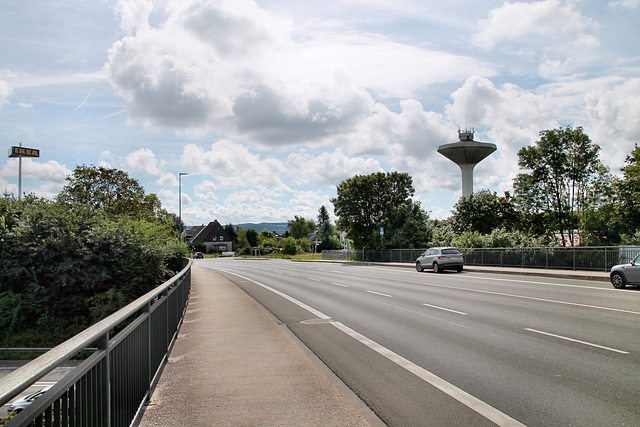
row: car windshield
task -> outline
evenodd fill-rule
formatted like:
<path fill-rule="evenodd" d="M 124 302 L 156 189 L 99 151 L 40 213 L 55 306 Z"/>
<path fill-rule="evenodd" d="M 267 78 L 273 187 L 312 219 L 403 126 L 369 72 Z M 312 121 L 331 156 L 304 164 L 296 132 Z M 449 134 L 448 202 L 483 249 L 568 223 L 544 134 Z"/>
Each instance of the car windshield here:
<path fill-rule="evenodd" d="M 456 254 L 460 254 L 460 251 L 457 249 L 444 249 L 443 251 L 442 249 L 442 254 L 447 255 Z"/>
<path fill-rule="evenodd" d="M 637 254 L 631 262 L 631 264 L 637 265 L 636 264 L 640 263 L 640 253 L 638 254 Z"/>

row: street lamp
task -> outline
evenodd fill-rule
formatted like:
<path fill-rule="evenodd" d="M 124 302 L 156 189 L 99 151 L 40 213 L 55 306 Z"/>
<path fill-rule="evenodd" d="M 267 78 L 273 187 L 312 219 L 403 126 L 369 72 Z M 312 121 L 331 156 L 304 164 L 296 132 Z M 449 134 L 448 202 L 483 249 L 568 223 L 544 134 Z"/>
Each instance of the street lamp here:
<path fill-rule="evenodd" d="M 183 239 L 183 233 L 181 216 L 182 210 L 182 197 L 181 184 L 181 180 L 182 176 L 187 175 L 189 174 L 187 173 L 180 172 L 179 175 L 179 222 L 180 240 L 182 243 Z"/>

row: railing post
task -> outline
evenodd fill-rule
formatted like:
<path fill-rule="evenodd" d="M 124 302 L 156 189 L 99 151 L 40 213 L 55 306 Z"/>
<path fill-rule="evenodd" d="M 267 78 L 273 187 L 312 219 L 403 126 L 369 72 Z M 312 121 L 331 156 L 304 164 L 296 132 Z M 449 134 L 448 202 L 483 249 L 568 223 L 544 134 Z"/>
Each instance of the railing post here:
<path fill-rule="evenodd" d="M 102 369 L 100 381 L 103 385 L 98 389 L 102 392 L 100 394 L 99 411 L 100 413 L 98 417 L 104 427 L 108 427 L 111 426 L 111 389 L 110 364 L 109 331 L 107 331 L 96 341 L 98 351 L 104 351 L 105 355 L 102 361 L 104 368 Z"/>

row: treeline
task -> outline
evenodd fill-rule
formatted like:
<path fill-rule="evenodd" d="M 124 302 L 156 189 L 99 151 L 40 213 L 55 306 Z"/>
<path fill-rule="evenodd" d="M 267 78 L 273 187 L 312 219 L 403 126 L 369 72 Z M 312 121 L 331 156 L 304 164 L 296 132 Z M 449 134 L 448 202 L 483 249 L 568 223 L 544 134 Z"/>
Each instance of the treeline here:
<path fill-rule="evenodd" d="M 640 244 L 640 147 L 636 145 L 621 167 L 622 177 L 615 177 L 599 160 L 600 147 L 592 142 L 581 127 L 540 131 L 540 140 L 518 152 L 520 172 L 514 179 L 514 194 L 506 193 L 501 196 L 485 190 L 460 199 L 454 207 L 451 217 L 443 221 L 431 220 L 414 197 L 413 179 L 406 173 L 379 173 L 347 179 L 337 186 L 337 197 L 332 200 L 338 220 L 338 229 L 346 231 L 356 249 L 396 249 L 451 245 L 467 248 L 476 247 L 562 246 Z"/>
<path fill-rule="evenodd" d="M 67 179 L 68 183 L 54 201 L 28 196 L 21 201 L 5 194 L 0 200 L 0 347 L 51 347 L 65 340 L 117 310 L 165 281 L 180 270 L 182 257 L 188 256 L 188 246 L 179 243 L 179 226 L 177 216 L 164 210 L 155 195 L 146 195 L 139 183 L 122 171 L 100 167 L 79 166 Z"/>
<path fill-rule="evenodd" d="M 294 255 L 298 253 L 336 249 L 342 249 L 342 244 L 335 226 L 331 222 L 327 208 L 323 205 L 318 210 L 317 220 L 294 216 L 293 220 L 288 221 L 288 231 L 278 237 L 275 232 L 267 230 L 257 231 L 251 228 L 244 228 L 231 224 L 225 225 L 225 230 L 233 242 L 233 251 L 240 255 L 249 255 L 253 249 L 258 249 L 261 255 L 276 253 L 287 255 Z M 205 248 L 204 244 L 196 244 L 192 245 L 196 251 L 204 252 Z M 309 237 L 314 236 L 313 242 Z"/>

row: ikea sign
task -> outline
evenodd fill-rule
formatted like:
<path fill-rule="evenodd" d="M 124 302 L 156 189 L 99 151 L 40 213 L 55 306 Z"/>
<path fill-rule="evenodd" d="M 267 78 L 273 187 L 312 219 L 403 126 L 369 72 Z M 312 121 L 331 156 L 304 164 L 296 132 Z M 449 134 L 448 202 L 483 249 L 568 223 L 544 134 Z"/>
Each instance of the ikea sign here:
<path fill-rule="evenodd" d="M 38 149 L 28 148 L 20 146 L 12 146 L 9 151 L 9 158 L 22 157 L 39 157 L 40 150 Z"/>

